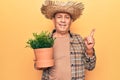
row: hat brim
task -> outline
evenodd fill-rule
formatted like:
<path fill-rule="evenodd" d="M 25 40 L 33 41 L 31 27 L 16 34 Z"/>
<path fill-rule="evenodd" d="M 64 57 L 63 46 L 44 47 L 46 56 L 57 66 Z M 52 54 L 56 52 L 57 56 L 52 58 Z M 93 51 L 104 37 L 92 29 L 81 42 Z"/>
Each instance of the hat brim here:
<path fill-rule="evenodd" d="M 84 8 L 83 9 L 83 4 L 81 3 L 74 4 L 76 3 L 69 5 L 67 5 L 67 4 L 63 6 L 64 5 L 59 4 L 55 5 L 57 4 L 50 4 L 44 5 L 41 7 L 41 11 L 45 16 L 46 18 L 51 19 L 55 16 L 53 15 L 60 12 L 65 13 L 66 13 L 70 14 L 74 22 L 77 18 L 79 18 L 82 13 L 82 12 Z M 73 3 L 73 2 L 72 1 L 72 3 Z"/>

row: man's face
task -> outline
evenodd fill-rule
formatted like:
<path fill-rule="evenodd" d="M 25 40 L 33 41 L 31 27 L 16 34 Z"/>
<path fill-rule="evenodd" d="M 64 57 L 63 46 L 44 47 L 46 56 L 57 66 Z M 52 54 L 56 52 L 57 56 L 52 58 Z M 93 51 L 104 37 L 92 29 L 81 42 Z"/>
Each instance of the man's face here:
<path fill-rule="evenodd" d="M 59 13 L 55 14 L 55 17 L 53 19 L 54 24 L 57 32 L 62 33 L 67 33 L 69 30 L 71 24 L 73 20 L 71 18 L 69 14 L 65 13 Z"/>

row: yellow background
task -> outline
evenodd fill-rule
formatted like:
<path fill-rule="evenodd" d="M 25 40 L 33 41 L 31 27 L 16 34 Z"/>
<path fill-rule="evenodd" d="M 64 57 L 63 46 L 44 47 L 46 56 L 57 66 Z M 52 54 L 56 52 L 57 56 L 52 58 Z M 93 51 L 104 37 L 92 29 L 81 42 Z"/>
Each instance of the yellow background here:
<path fill-rule="evenodd" d="M 0 0 L 0 80 L 40 80 L 41 72 L 34 69 L 33 64 L 33 59 L 34 57 L 33 50 L 29 48 L 25 48 L 27 40 L 32 37 L 32 33 L 35 32 L 41 32 L 42 30 L 46 30 L 50 31 L 54 28 L 51 20 L 48 20 L 41 14 L 40 9 L 41 6 L 44 1 L 45 0 Z M 85 5 L 85 9 L 82 16 L 78 20 L 73 23 L 71 27 L 71 31 L 74 32 L 78 33 L 82 35 L 82 37 L 89 35 L 90 31 L 94 28 L 96 29 L 95 36 L 94 34 L 96 44 L 95 46 L 97 58 L 97 61 L 96 68 L 92 71 L 86 73 L 86 80 L 120 80 L 120 46 L 120 0 L 81 0 Z"/>

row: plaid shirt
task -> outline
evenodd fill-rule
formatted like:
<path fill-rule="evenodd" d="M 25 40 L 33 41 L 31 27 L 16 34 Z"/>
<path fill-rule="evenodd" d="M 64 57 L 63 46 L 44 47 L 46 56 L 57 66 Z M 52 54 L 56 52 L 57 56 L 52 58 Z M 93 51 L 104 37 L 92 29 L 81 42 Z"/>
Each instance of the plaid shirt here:
<path fill-rule="evenodd" d="M 96 58 L 95 53 L 94 51 L 94 56 L 93 57 L 89 57 L 86 52 L 86 47 L 83 40 L 81 36 L 77 34 L 70 33 L 70 37 L 71 35 L 70 40 L 70 57 L 71 71 L 71 80 L 85 80 L 85 69 L 89 70 L 93 70 L 95 68 Z M 49 76 L 50 72 L 49 74 L 49 68 L 45 69 L 44 68 L 42 76 L 42 80 L 49 80 Z"/>

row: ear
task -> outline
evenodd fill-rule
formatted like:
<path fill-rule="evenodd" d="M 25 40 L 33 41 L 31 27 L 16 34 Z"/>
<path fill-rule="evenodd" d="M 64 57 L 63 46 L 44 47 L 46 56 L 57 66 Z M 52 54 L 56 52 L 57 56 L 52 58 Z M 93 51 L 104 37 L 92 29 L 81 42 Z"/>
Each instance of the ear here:
<path fill-rule="evenodd" d="M 73 19 L 70 20 L 70 26 L 73 22 Z"/>
<path fill-rule="evenodd" d="M 73 19 L 71 19 L 71 24 L 73 21 Z"/>
<path fill-rule="evenodd" d="M 55 18 L 52 18 L 53 24 L 55 24 Z"/>
<path fill-rule="evenodd" d="M 53 23 L 54 27 L 55 29 L 56 27 L 56 22 L 55 18 L 52 18 Z"/>

